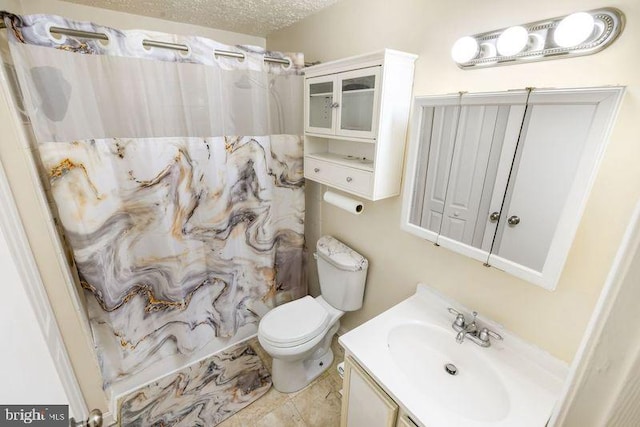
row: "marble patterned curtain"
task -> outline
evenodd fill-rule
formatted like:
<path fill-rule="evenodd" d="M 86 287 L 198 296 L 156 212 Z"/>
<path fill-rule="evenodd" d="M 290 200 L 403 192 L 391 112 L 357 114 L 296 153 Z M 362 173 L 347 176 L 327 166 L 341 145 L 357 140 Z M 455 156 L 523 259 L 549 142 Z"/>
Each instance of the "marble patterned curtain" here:
<path fill-rule="evenodd" d="M 302 97 L 301 54 L 289 54 L 291 66 L 264 63 L 264 56 L 286 57 L 282 54 L 244 46 L 227 46 L 208 39 L 134 30 L 124 31 L 48 15 L 17 16 L 5 14 L 11 53 L 44 175 L 80 276 L 105 387 L 169 358 L 183 361 L 204 348 L 213 353 L 255 332 L 260 316 L 276 305 L 307 294 L 303 268 L 304 192 L 301 133 Z M 108 41 L 51 35 L 52 26 L 107 34 Z M 142 46 L 145 39 L 188 45 L 188 52 Z M 243 53 L 244 60 L 213 55 L 215 49 Z"/>

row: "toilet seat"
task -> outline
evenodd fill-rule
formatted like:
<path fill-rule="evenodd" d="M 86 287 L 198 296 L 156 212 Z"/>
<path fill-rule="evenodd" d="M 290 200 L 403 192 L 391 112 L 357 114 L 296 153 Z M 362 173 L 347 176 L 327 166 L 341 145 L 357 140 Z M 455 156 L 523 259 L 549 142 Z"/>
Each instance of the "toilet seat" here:
<path fill-rule="evenodd" d="M 324 307 L 311 296 L 306 296 L 302 298 L 285 304 L 275 308 L 266 314 L 259 323 L 259 335 L 273 346 L 282 348 L 298 346 L 312 340 L 323 332 L 328 326 L 330 319 L 330 315 Z"/>

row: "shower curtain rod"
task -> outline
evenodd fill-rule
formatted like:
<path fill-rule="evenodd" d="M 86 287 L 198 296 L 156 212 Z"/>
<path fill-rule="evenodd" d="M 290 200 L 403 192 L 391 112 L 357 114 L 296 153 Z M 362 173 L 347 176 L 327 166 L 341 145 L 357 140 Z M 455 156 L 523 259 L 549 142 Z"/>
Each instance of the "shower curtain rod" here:
<path fill-rule="evenodd" d="M 49 31 L 53 34 L 63 35 L 108 41 L 109 39 L 107 35 L 103 33 L 85 31 L 59 27 L 52 26 Z M 144 47 L 155 47 L 176 50 L 184 52 L 189 52 L 189 46 L 182 44 L 178 44 L 144 39 L 142 43 Z M 245 55 L 243 53 L 221 50 L 214 50 L 214 55 L 244 59 Z M 265 56 L 263 61 L 267 62 L 288 65 L 292 62 L 288 59 L 284 59 Z M 6 29 L 6 24 L 3 22 L 0 23 L 0 29 Z"/>

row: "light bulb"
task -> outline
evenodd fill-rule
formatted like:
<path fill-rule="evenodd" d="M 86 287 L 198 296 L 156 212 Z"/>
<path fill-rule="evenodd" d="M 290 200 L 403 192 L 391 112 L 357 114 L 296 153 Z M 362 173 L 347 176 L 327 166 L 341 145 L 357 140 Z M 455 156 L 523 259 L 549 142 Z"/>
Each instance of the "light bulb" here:
<path fill-rule="evenodd" d="M 523 27 L 519 26 L 514 26 L 505 30 L 499 37 L 496 44 L 498 53 L 503 56 L 512 56 L 519 53 L 527 46 L 529 38 L 527 30 Z"/>
<path fill-rule="evenodd" d="M 593 16 L 585 12 L 579 12 L 567 16 L 559 23 L 554 32 L 554 41 L 558 46 L 567 48 L 579 45 L 586 41 L 593 33 L 595 24 Z"/>
<path fill-rule="evenodd" d="M 466 63 L 470 61 L 476 57 L 479 51 L 479 46 L 477 41 L 474 37 L 466 36 L 465 37 L 459 38 L 454 44 L 451 50 L 451 56 L 453 60 L 457 63 L 461 64 Z"/>

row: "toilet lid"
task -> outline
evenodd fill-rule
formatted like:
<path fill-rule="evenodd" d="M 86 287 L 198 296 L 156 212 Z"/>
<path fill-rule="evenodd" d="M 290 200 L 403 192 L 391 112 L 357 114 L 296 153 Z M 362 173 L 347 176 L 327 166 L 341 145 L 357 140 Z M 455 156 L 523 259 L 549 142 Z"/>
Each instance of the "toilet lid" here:
<path fill-rule="evenodd" d="M 329 321 L 329 314 L 320 303 L 310 296 L 306 296 L 300 299 L 284 304 L 273 309 L 264 316 L 259 324 L 259 334 L 273 345 L 281 347 L 290 347 L 302 344 L 312 339 L 322 332 L 326 327 Z"/>

